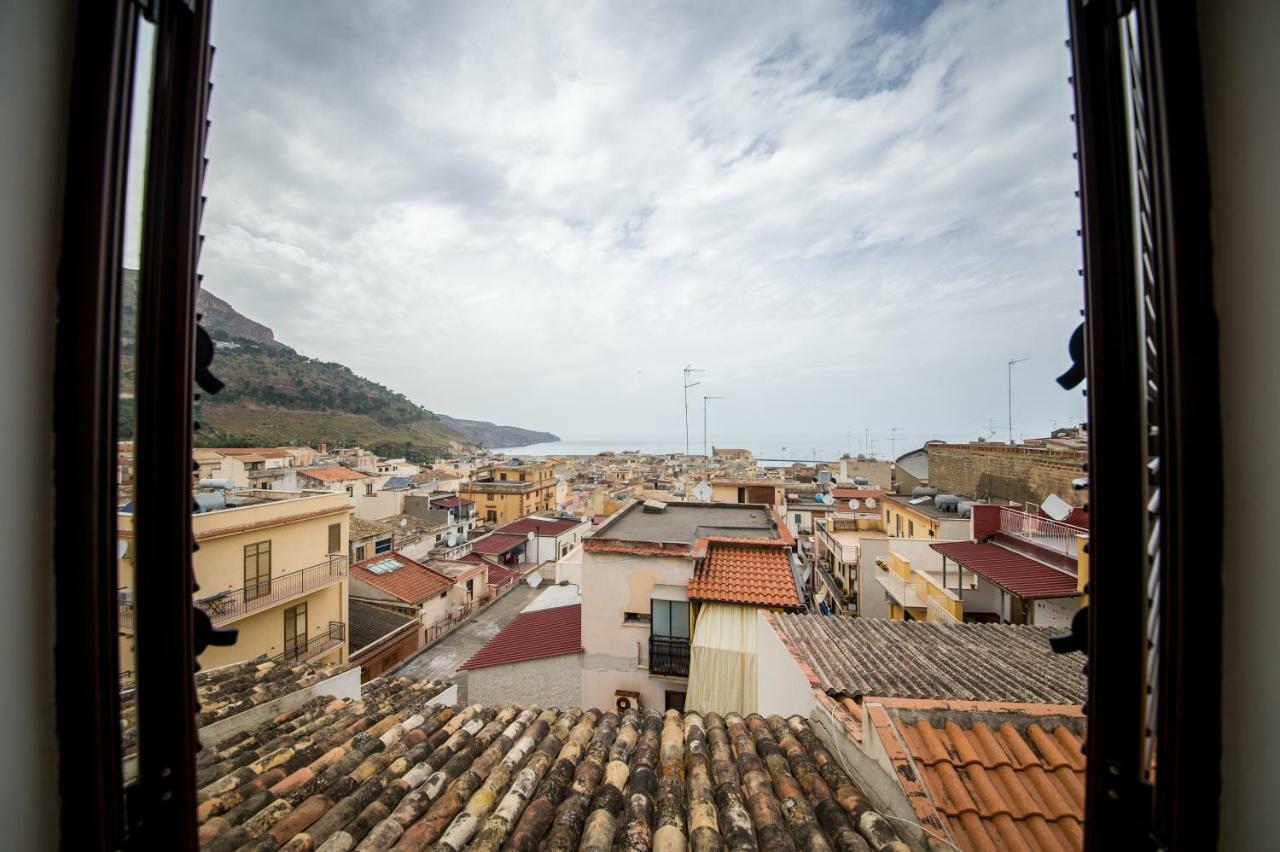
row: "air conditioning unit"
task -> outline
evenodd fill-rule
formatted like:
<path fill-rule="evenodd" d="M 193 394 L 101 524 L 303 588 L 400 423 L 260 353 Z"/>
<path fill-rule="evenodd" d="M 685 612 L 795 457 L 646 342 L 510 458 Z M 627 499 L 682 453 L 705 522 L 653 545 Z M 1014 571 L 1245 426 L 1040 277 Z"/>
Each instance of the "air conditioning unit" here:
<path fill-rule="evenodd" d="M 621 713 L 631 709 L 638 711 L 642 709 L 639 693 L 635 691 L 623 690 L 615 690 L 615 706 L 618 712 Z"/>

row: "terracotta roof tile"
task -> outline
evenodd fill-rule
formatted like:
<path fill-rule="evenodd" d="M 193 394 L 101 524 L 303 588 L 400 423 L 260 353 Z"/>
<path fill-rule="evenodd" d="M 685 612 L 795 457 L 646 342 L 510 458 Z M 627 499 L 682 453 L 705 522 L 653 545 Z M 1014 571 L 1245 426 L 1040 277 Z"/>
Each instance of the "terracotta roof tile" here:
<path fill-rule="evenodd" d="M 793 608 L 802 606 L 797 594 L 788 555 L 780 544 L 732 543 L 712 540 L 707 549 L 707 556 L 696 569 L 688 587 L 689 599 Z"/>
<path fill-rule="evenodd" d="M 532 517 L 525 517 L 507 524 L 495 530 L 495 534 L 510 534 L 524 536 L 531 531 L 540 536 L 558 536 L 581 525 L 582 521 L 575 519 L 544 519 Z"/>
<path fill-rule="evenodd" d="M 448 590 L 454 582 L 451 578 L 416 561 L 396 551 L 390 551 L 354 564 L 350 568 L 350 576 L 388 593 L 407 603 L 417 604 Z M 371 568 L 388 561 L 397 562 L 399 566 L 383 573 L 374 572 Z"/>
<path fill-rule="evenodd" d="M 879 501 L 883 498 L 883 492 L 877 489 L 863 489 L 848 487 L 834 487 L 831 492 L 832 496 L 837 500 L 846 500 L 853 499 L 864 500 L 869 498 L 874 500 Z"/>
<path fill-rule="evenodd" d="M 917 769 L 931 801 L 915 801 L 917 811 L 934 812 L 961 849 L 1002 849 L 1075 850 L 1083 848 L 1084 762 L 1081 739 L 1067 724 L 1056 723 L 1049 717 L 1028 723 L 1020 719 L 1021 730 L 1009 721 L 980 721 L 966 713 L 931 713 L 932 720 L 895 708 L 885 708 Z"/>
<path fill-rule="evenodd" d="M 581 604 L 572 605 L 521 613 L 488 641 L 485 645 L 461 666 L 460 671 L 520 662 L 573 653 L 581 652 Z"/>
<path fill-rule="evenodd" d="M 523 535 L 512 535 L 495 532 L 473 540 L 472 552 L 484 555 L 501 555 L 509 552 L 526 543 L 528 539 Z"/>
<path fill-rule="evenodd" d="M 616 834 L 628 848 L 763 848 L 904 849 L 893 824 L 875 811 L 805 719 L 628 710 L 623 713 L 517 706 L 444 707 L 431 703 L 440 686 L 384 677 L 365 683 L 359 701 L 319 699 L 224 741 L 209 744 L 197 757 L 199 842 L 203 848 L 374 849 L 538 849 L 610 848 Z"/>
<path fill-rule="evenodd" d="M 1016 552 L 989 542 L 968 542 L 961 541 L 932 544 L 932 549 L 978 574 L 1017 597 L 1027 599 L 1078 596 L 1077 578 Z"/>

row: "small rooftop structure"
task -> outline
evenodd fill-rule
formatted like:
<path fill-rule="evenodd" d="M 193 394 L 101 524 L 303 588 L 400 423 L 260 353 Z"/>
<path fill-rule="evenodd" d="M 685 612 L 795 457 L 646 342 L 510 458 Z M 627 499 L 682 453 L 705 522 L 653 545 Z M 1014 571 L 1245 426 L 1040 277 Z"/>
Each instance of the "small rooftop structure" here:
<path fill-rule="evenodd" d="M 931 544 L 932 549 L 1015 596 L 1024 599 L 1038 599 L 1076 596 L 1080 594 L 1077 577 L 994 543 L 958 541 Z"/>
<path fill-rule="evenodd" d="M 596 531 L 592 540 L 683 544 L 692 546 L 698 539 L 714 536 L 728 536 L 744 538 L 775 539 L 780 536 L 774 515 L 765 507 L 748 505 L 668 502 L 662 512 L 643 512 L 641 504 L 633 504 L 625 509 Z"/>
<path fill-rule="evenodd" d="M 351 579 L 364 582 L 407 603 L 418 604 L 430 598 L 448 591 L 453 584 L 453 579 L 394 550 L 349 566 Z"/>
<path fill-rule="evenodd" d="M 582 521 L 576 518 L 549 518 L 530 516 L 509 523 L 495 530 L 495 534 L 504 534 L 524 536 L 531 532 L 538 536 L 547 537 L 553 537 L 561 535 L 581 525 Z"/>
<path fill-rule="evenodd" d="M 581 604 L 522 612 L 461 666 L 460 671 L 521 662 L 580 652 L 582 648 L 581 633 Z"/>
<path fill-rule="evenodd" d="M 317 481 L 326 482 L 356 481 L 370 478 L 370 475 L 365 473 L 340 466 L 329 466 L 325 467 L 298 468 L 298 475 L 310 478 Z"/>

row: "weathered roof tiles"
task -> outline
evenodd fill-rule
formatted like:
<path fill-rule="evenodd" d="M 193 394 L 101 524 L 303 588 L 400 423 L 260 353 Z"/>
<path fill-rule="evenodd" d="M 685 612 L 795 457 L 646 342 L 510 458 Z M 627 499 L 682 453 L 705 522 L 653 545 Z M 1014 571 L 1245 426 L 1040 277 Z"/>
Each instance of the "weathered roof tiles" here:
<path fill-rule="evenodd" d="M 429 691 L 403 679 L 371 681 L 361 702 L 318 702 L 275 720 L 261 730 L 219 744 L 201 759 L 200 841 L 207 850 L 394 850 L 550 852 L 625 850 L 716 852 L 723 850 L 906 850 L 890 823 L 872 809 L 801 717 L 791 719 L 627 711 L 622 714 L 577 709 L 420 706 Z"/>

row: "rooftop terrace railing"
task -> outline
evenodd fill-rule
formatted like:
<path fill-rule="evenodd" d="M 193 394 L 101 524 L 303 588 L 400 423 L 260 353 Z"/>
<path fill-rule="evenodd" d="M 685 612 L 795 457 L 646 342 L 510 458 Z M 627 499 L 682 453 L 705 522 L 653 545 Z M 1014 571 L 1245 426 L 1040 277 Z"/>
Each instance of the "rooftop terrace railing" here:
<path fill-rule="evenodd" d="M 1073 558 L 1077 556 L 1077 536 L 1087 534 L 1087 530 L 1051 519 L 1028 514 L 1023 512 L 1002 507 L 1000 515 L 1000 532 Z"/>

